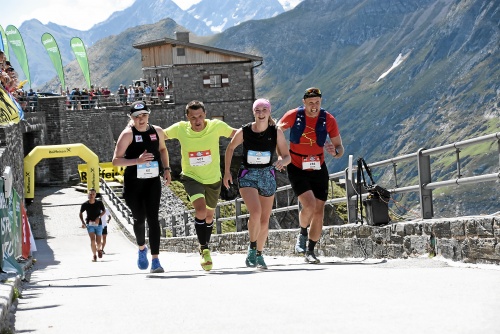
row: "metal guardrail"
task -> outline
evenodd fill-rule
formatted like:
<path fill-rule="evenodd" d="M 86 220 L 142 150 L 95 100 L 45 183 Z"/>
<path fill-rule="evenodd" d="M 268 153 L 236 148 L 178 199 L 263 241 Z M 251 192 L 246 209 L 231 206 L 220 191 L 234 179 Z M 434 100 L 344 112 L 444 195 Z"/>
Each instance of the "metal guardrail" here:
<path fill-rule="evenodd" d="M 398 188 L 397 181 L 395 188 L 387 189 L 393 194 L 413 192 L 419 192 L 420 214 L 423 219 L 430 219 L 434 217 L 432 190 L 442 187 L 475 183 L 496 181 L 500 179 L 500 132 L 430 149 L 421 149 L 416 152 L 369 164 L 370 169 L 393 165 L 396 181 L 397 179 L 395 164 L 402 162 L 413 162 L 417 164 L 418 170 L 418 184 Z M 498 172 L 468 177 L 462 177 L 461 172 L 460 150 L 466 147 L 492 141 L 497 141 L 499 160 Z M 356 203 L 359 195 L 363 199 L 367 198 L 369 194 L 365 193 L 357 195 L 355 186 L 354 173 L 358 167 L 352 165 L 352 157 L 351 155 L 346 170 L 330 174 L 330 186 L 333 194 L 333 184 L 343 179 L 345 184 L 346 197 L 327 199 L 326 204 L 346 203 L 348 210 L 348 223 L 354 223 L 358 222 Z M 243 198 L 237 198 L 230 201 L 219 202 L 215 210 L 215 221 L 217 234 L 222 234 L 221 222 L 235 220 L 237 232 L 242 230 L 242 219 L 248 218 L 250 214 L 242 214 Z M 431 156 L 448 152 L 455 150 L 458 178 L 432 182 Z M 278 208 L 277 196 L 275 196 L 275 204 L 276 208 L 272 210 L 272 214 L 294 210 L 299 210 L 299 205 L 291 205 L 291 185 L 277 188 L 277 194 L 287 190 L 288 205 Z M 128 208 L 104 182 L 103 188 L 120 209 L 120 210 L 132 225 L 132 215 Z M 196 211 L 192 210 L 187 210 L 182 213 L 182 218 L 186 237 L 189 233 L 187 226 L 189 222 L 189 217 Z M 225 206 L 234 206 L 235 216 L 221 217 L 221 209 Z M 177 236 L 175 227 L 178 220 L 176 216 L 171 215 L 173 237 Z"/>
<path fill-rule="evenodd" d="M 131 210 L 129 208 L 121 199 L 101 177 L 100 179 L 100 186 L 101 190 L 104 190 L 105 194 L 108 195 L 110 200 L 113 204 L 127 221 L 129 224 L 133 224 L 133 218 Z"/>
<path fill-rule="evenodd" d="M 414 153 L 400 156 L 390 159 L 368 164 L 370 169 L 392 165 L 393 167 L 399 162 L 416 162 L 418 169 L 418 184 L 404 187 L 396 187 L 389 190 L 392 194 L 414 192 L 419 192 L 420 214 L 423 219 L 430 219 L 434 217 L 432 190 L 442 187 L 475 183 L 496 181 L 500 179 L 500 132 L 499 132 L 430 149 L 421 149 Z M 499 165 L 498 172 L 489 174 L 467 177 L 463 177 L 461 174 L 460 150 L 466 147 L 495 140 L 497 143 L 499 159 Z M 333 198 L 326 201 L 326 204 L 346 203 L 348 208 L 348 223 L 354 223 L 358 220 L 356 206 L 357 195 L 354 185 L 354 173 L 358 167 L 352 166 L 352 157 L 349 161 L 349 165 L 345 170 L 330 174 L 330 183 L 334 182 L 339 179 L 344 178 L 346 189 L 346 196 L 339 198 Z M 455 150 L 457 167 L 458 177 L 454 179 L 432 182 L 431 175 L 432 175 L 430 157 L 435 155 L 443 153 Z M 235 200 L 223 202 L 219 203 L 216 210 L 215 220 L 217 224 L 221 221 L 236 220 L 237 231 L 241 231 L 241 224 L 239 220 L 248 218 L 249 214 L 241 214 L 241 204 L 243 201 L 240 197 Z M 236 209 L 236 215 L 229 217 L 220 217 L 220 206 L 234 205 Z M 290 205 L 273 209 L 271 214 L 287 211 L 300 209 L 298 205 Z M 290 185 L 278 188 L 277 193 L 291 190 Z M 361 194 L 363 199 L 368 197 L 368 193 Z"/>

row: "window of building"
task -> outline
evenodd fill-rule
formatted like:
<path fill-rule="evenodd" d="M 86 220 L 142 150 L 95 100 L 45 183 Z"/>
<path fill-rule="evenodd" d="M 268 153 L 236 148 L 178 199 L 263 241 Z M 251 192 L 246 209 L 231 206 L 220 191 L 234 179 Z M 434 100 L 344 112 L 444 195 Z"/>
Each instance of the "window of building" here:
<path fill-rule="evenodd" d="M 229 82 L 228 75 L 226 74 L 213 74 L 211 75 L 204 75 L 203 78 L 203 84 L 204 88 L 218 88 L 225 87 L 229 86 Z"/>
<path fill-rule="evenodd" d="M 177 48 L 177 56 L 185 56 L 185 48 Z"/>

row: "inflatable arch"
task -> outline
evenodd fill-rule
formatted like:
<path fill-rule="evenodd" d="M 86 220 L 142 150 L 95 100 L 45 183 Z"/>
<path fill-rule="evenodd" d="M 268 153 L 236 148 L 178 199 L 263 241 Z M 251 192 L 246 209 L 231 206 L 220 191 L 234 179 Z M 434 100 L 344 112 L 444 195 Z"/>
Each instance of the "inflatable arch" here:
<path fill-rule="evenodd" d="M 87 186 L 88 189 L 94 188 L 98 194 L 99 192 L 99 161 L 98 156 L 83 144 L 79 143 L 75 144 L 59 145 L 36 146 L 24 159 L 24 185 L 25 199 L 34 199 L 34 167 L 39 161 L 45 158 L 54 158 L 78 156 L 86 162 L 88 167 Z"/>

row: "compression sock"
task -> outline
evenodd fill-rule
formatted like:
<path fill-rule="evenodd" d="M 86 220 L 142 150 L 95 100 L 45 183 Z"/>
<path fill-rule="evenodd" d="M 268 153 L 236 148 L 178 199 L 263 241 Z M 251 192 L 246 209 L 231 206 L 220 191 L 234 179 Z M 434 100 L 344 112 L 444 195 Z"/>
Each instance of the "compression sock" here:
<path fill-rule="evenodd" d="M 314 252 L 315 244 L 316 246 L 317 241 L 312 241 L 310 238 L 309 240 L 308 247 L 308 251 L 310 252 Z"/>
<path fill-rule="evenodd" d="M 257 245 L 257 241 L 251 241 L 250 244 L 250 249 L 256 249 Z"/>
<path fill-rule="evenodd" d="M 202 246 L 207 244 L 206 235 L 206 224 L 205 220 L 199 220 L 199 219 L 195 217 L 195 228 L 196 232 L 200 245 L 202 245 Z"/>
<path fill-rule="evenodd" d="M 303 228 L 305 227 L 300 227 L 300 234 L 305 236 L 309 236 L 308 235 L 307 227 Z"/>
<path fill-rule="evenodd" d="M 262 256 L 262 251 L 257 251 L 256 255 L 258 256 Z"/>
<path fill-rule="evenodd" d="M 213 222 L 209 224 L 205 222 L 205 240 L 207 244 L 211 241 L 210 240 L 212 234 L 213 226 Z"/>

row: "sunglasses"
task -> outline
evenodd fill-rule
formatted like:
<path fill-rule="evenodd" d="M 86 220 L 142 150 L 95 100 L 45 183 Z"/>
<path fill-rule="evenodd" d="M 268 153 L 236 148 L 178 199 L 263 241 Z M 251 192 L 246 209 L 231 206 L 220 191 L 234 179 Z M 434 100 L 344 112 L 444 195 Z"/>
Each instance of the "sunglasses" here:
<path fill-rule="evenodd" d="M 304 98 L 313 97 L 321 97 L 322 95 L 320 89 L 316 88 L 308 88 L 310 89 L 306 89 L 304 93 Z"/>

